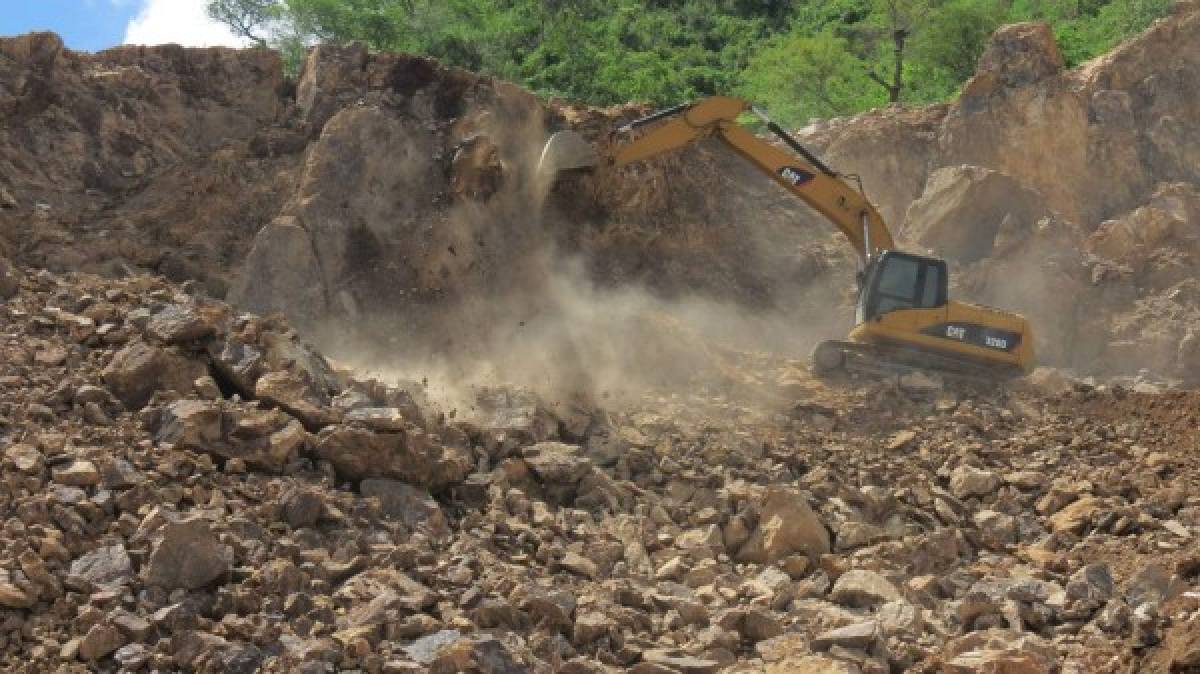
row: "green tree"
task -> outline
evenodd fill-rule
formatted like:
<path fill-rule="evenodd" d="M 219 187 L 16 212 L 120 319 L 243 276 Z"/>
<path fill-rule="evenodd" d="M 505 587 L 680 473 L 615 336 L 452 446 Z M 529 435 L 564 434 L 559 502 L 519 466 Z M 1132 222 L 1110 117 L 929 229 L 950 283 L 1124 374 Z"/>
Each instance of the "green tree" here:
<path fill-rule="evenodd" d="M 993 2 L 976 0 L 951 0 L 931 15 L 923 32 L 914 44 L 913 52 L 917 61 L 940 73 L 945 79 L 957 84 L 971 77 L 992 33 L 1003 21 L 1003 9 Z"/>
<path fill-rule="evenodd" d="M 738 90 L 741 95 L 765 105 L 781 121 L 795 125 L 813 118 L 848 114 L 885 102 L 885 97 L 870 83 L 867 65 L 850 51 L 848 41 L 827 31 L 813 36 L 789 34 L 775 39 L 758 51 L 742 75 L 742 83 Z"/>
<path fill-rule="evenodd" d="M 209 0 L 207 7 L 209 15 L 228 26 L 236 35 L 249 39 L 259 46 L 267 46 L 269 32 L 273 24 L 283 18 L 285 7 L 276 0 Z"/>
<path fill-rule="evenodd" d="M 290 67 L 297 69 L 307 46 L 320 41 L 342 43 L 357 39 L 373 49 L 404 51 L 432 56 L 447 64 L 517 81 L 541 94 L 562 96 L 595 104 L 611 104 L 633 100 L 663 105 L 712 94 L 736 92 L 769 105 L 782 123 L 800 123 L 812 117 L 856 112 L 882 103 L 943 100 L 954 95 L 973 70 L 992 30 L 1004 21 L 1041 20 L 1051 22 L 1068 63 L 1073 65 L 1103 52 L 1166 13 L 1171 0 L 208 0 L 209 14 L 257 44 L 281 48 Z"/>

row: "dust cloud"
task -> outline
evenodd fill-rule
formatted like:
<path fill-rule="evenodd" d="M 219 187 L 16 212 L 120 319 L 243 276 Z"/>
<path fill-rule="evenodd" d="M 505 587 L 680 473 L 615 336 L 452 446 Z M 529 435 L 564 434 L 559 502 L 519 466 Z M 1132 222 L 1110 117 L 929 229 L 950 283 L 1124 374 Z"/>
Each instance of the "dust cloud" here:
<path fill-rule="evenodd" d="M 581 226 L 550 203 L 551 181 L 534 171 L 547 133 L 538 123 L 492 115 L 487 124 L 502 127 L 509 140 L 503 158 L 509 178 L 484 207 L 467 202 L 454 207 L 437 227 L 456 249 L 435 297 L 424 301 L 388 294 L 396 307 L 377 306 L 353 322 L 360 328 L 349 335 L 346 321 L 331 322 L 318 331 L 320 347 L 338 363 L 389 382 L 421 382 L 428 396 L 449 406 L 469 404 L 478 388 L 502 384 L 530 388 L 549 400 L 584 399 L 599 401 L 629 399 L 648 391 L 685 392 L 698 385 L 724 389 L 739 378 L 737 361 L 745 352 L 767 352 L 781 358 L 804 358 L 820 339 L 844 335 L 850 326 L 850 309 L 838 307 L 845 293 L 830 279 L 774 289 L 787 298 L 786 307 L 756 307 L 683 289 L 667 294 L 638 282 L 600 281 L 587 254 L 566 250 L 562 233 Z M 753 213 L 747 213 L 746 228 L 753 228 Z"/>

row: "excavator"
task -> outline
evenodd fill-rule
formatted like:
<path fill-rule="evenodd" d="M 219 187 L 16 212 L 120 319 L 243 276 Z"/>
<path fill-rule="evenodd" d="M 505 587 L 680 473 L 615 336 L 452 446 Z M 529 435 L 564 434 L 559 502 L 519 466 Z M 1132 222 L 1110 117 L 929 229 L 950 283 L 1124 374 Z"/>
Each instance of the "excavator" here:
<path fill-rule="evenodd" d="M 605 162 L 617 168 L 648 159 L 710 137 L 718 139 L 833 224 L 842 233 L 859 257 L 855 324 L 847 339 L 822 341 L 811 352 L 812 371 L 824 376 L 846 371 L 878 374 L 929 371 L 991 380 L 1026 375 L 1034 368 L 1033 340 L 1029 323 L 1019 314 L 948 299 L 948 267 L 945 260 L 894 250 L 893 235 L 860 186 L 857 190 L 753 104 L 734 97 L 714 96 L 661 111 L 622 125 L 602 152 L 597 150 L 577 133 L 569 130 L 553 134 L 544 147 L 537 171 L 552 182 L 561 172 L 592 169 Z M 737 120 L 744 114 L 755 114 L 789 151 L 761 138 Z"/>

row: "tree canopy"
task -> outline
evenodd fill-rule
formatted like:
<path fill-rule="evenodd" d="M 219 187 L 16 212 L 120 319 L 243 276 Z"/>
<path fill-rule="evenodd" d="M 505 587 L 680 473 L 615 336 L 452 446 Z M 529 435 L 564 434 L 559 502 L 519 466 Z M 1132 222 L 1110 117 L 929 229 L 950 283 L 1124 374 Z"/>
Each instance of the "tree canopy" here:
<path fill-rule="evenodd" d="M 519 82 L 537 92 L 602 105 L 634 100 L 662 106 L 717 93 L 744 95 L 767 107 L 784 124 L 799 125 L 811 118 L 853 113 L 889 102 L 928 102 L 952 98 L 972 73 L 992 31 L 1003 23 L 1039 19 L 1051 23 L 1069 66 L 1104 52 L 1167 12 L 1171 0 L 209 0 L 209 14 L 256 43 L 280 48 L 294 68 L 308 43 L 361 41 L 373 49 L 404 51 L 432 56 L 446 63 Z"/>

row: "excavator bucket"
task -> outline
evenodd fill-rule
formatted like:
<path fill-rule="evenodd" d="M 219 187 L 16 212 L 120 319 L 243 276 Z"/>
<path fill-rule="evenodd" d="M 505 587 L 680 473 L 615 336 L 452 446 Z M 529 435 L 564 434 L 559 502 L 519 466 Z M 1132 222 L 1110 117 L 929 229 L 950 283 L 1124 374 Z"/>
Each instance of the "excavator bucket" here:
<path fill-rule="evenodd" d="M 600 159 L 599 155 L 585 139 L 576 132 L 567 130 L 553 134 L 544 147 L 539 162 L 537 170 L 539 175 L 555 176 L 562 171 L 594 167 L 599 163 Z"/>

